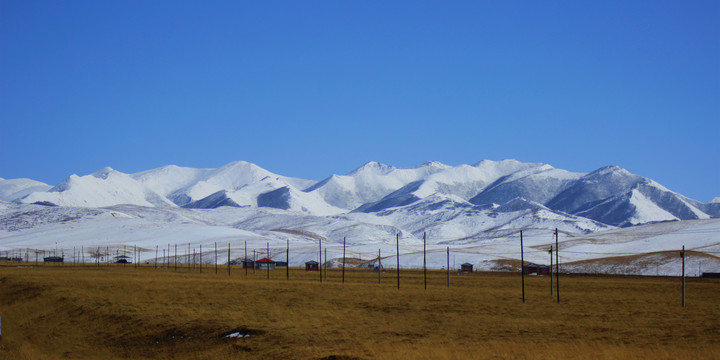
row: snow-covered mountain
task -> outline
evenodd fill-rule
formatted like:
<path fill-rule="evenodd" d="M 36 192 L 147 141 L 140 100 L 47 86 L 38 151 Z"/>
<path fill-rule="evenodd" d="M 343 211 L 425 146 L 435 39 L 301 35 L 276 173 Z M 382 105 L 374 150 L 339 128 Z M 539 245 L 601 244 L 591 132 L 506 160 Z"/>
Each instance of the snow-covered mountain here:
<path fill-rule="evenodd" d="M 114 256 L 122 251 L 131 256 L 140 255 L 132 261 L 155 262 L 156 250 L 171 249 L 170 262 L 186 263 L 189 255 L 204 248 L 203 263 L 213 264 L 213 250 L 231 248 L 231 260 L 244 257 L 245 246 L 259 257 L 269 256 L 284 262 L 288 243 L 290 266 L 302 266 L 305 261 L 318 259 L 319 240 L 327 251 L 326 264 L 337 264 L 343 253 L 343 238 L 347 240 L 346 256 L 358 260 L 353 264 L 373 264 L 380 249 L 385 266 L 394 267 L 397 260 L 396 235 L 399 239 L 399 263 L 402 268 L 420 268 L 426 260 L 427 267 L 438 269 L 446 266 L 446 249 L 450 248 L 452 269 L 467 261 L 484 270 L 503 269 L 508 260 L 520 261 L 519 231 L 523 231 L 525 246 L 525 261 L 547 263 L 547 250 L 556 243 L 550 227 L 559 229 L 561 271 L 658 275 L 680 275 L 678 250 L 684 245 L 689 252 L 687 258 L 688 276 L 698 276 L 703 271 L 720 272 L 720 242 L 717 236 L 720 231 L 720 219 L 674 221 L 627 228 L 615 228 L 584 219 L 574 219 L 544 208 L 540 204 L 524 201 L 535 209 L 523 209 L 523 205 L 512 209 L 484 208 L 447 195 L 434 195 L 405 208 L 387 209 L 380 216 L 364 213 L 352 213 L 334 216 L 316 216 L 271 208 L 225 207 L 214 209 L 196 209 L 123 205 L 99 208 L 77 207 L 58 207 L 0 202 L 0 251 L 8 251 L 32 259 L 54 253 L 65 256 L 66 261 L 81 261 L 77 254 L 82 253 L 87 262 L 95 262 L 93 256 Z M 427 257 L 423 256 L 423 234 L 427 235 Z M 174 258 L 176 245 L 179 258 Z M 513 200 L 516 206 L 523 201 Z"/>
<path fill-rule="evenodd" d="M 607 224 L 619 226 L 628 226 L 660 221 L 675 220 L 706 219 L 712 217 L 692 204 L 697 202 L 669 190 L 652 180 L 630 173 L 626 170 L 616 166 L 607 166 L 592 172 L 575 181 L 545 204 L 550 208 L 595 220 Z"/>
<path fill-rule="evenodd" d="M 37 203 L 49 205 L 79 207 L 102 207 L 120 204 L 131 204 L 155 207 L 167 207 L 175 205 L 166 198 L 158 194 L 128 175 L 106 167 L 90 175 L 82 176 L 72 175 L 57 185 L 44 192 L 34 192 L 19 199 L 22 203 Z"/>
<path fill-rule="evenodd" d="M 342 240 L 347 239 L 349 256 L 372 264 L 378 251 L 390 255 L 383 260 L 394 264 L 398 236 L 402 267 L 420 267 L 424 260 L 422 254 L 423 235 L 427 238 L 429 267 L 444 267 L 446 247 L 452 248 L 454 263 L 471 262 L 481 269 L 501 269 L 508 259 L 518 259 L 518 236 L 522 230 L 527 248 L 526 260 L 542 263 L 553 240 L 552 231 L 558 228 L 561 238 L 562 261 L 573 271 L 652 274 L 673 274 L 677 271 L 673 252 L 684 244 L 697 253 L 704 269 L 720 271 L 718 232 L 720 228 L 720 215 L 720 197 L 704 204 L 671 191 L 656 182 L 612 165 L 589 173 L 575 173 L 539 163 L 524 163 L 514 160 L 484 161 L 471 165 L 450 166 L 430 161 L 411 168 L 399 168 L 371 161 L 346 175 L 333 175 L 320 182 L 277 175 L 251 163 L 239 161 L 215 169 L 168 166 L 129 175 L 107 168 L 86 176 L 72 175 L 54 187 L 28 179 L 0 180 L 0 250 L 53 248 L 56 242 L 69 253 L 73 247 L 99 252 L 102 246 L 118 251 L 126 246 L 140 246 L 141 260 L 153 258 L 155 247 L 202 245 L 207 249 L 216 244 L 231 245 L 233 258 L 241 257 L 241 243 L 262 252 L 270 243 L 270 256 L 283 256 L 286 244 L 292 246 L 290 262 L 294 267 L 317 257 L 319 240 L 327 247 L 330 262 L 342 255 Z M 631 258 L 606 260 L 607 254 L 626 253 Z"/>
<path fill-rule="evenodd" d="M 491 161 L 485 160 L 472 165 L 451 166 L 435 162 L 427 162 L 411 168 L 399 168 L 371 161 L 346 175 L 333 175 L 320 182 L 277 175 L 249 162 L 236 161 L 215 169 L 208 168 L 198 169 L 171 165 L 134 174 L 126 174 L 107 168 L 86 176 L 73 175 L 54 187 L 26 179 L 0 180 L 2 200 L 60 206 L 103 207 L 125 204 L 155 207 L 181 207 L 207 209 L 223 207 L 273 208 L 291 212 L 319 216 L 330 216 L 351 213 L 364 213 L 387 220 L 388 214 L 421 214 L 437 221 L 455 216 L 472 218 L 482 211 L 505 213 L 522 210 L 565 217 L 565 221 L 578 223 L 577 230 L 594 228 L 584 222 L 606 226 L 628 226 L 670 220 L 703 219 L 720 216 L 720 201 L 701 203 L 671 191 L 653 181 L 616 166 L 604 167 L 587 174 L 571 172 L 540 163 L 524 163 L 514 160 Z M 459 209 L 464 209 L 464 215 L 454 215 Z M 408 221 L 396 216 L 396 222 Z M 437 209 L 445 213 L 436 217 Z"/>
<path fill-rule="evenodd" d="M 49 185 L 38 181 L 24 178 L 16 179 L 4 179 L 0 178 L 0 201 L 12 201 L 23 197 L 34 192 L 40 192 L 47 191 L 53 187 Z"/>
<path fill-rule="evenodd" d="M 243 161 L 236 161 L 215 169 L 197 169 L 174 166 L 167 166 L 134 174 L 133 177 L 146 186 L 171 200 L 177 205 L 182 206 L 202 199 L 221 191 L 232 192 L 236 193 L 236 197 L 242 197 L 244 193 L 248 197 L 256 197 L 260 193 L 269 191 L 288 186 L 299 189 L 303 189 L 313 185 L 316 181 L 281 176 L 270 172 L 254 164 Z"/>
<path fill-rule="evenodd" d="M 411 182 L 376 201 L 364 204 L 356 209 L 356 211 L 367 212 L 375 212 L 394 207 L 409 205 L 434 194 L 452 195 L 467 200 L 476 195 L 490 184 L 503 176 L 535 167 L 542 166 L 542 164 L 534 164 L 522 163 L 515 160 L 505 160 L 497 162 L 487 160 L 478 163 L 473 166 L 461 165 L 455 167 L 434 163 L 435 171 L 426 176 Z"/>
<path fill-rule="evenodd" d="M 452 167 L 436 162 L 427 162 L 411 168 L 399 168 L 374 162 L 369 162 L 346 175 L 333 175 L 305 190 L 309 193 L 317 193 L 329 204 L 343 209 L 352 210 L 365 204 L 377 201 L 408 184 L 442 171 Z"/>

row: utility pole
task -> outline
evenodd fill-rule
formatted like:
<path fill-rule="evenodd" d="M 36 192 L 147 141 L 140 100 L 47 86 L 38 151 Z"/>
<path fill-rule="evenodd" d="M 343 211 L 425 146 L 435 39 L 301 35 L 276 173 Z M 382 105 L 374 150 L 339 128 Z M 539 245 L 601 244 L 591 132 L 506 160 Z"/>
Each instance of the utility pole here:
<path fill-rule="evenodd" d="M 248 270 L 247 263 L 248 259 L 247 244 L 247 240 L 245 240 L 244 245 L 245 243 L 244 250 L 244 255 L 243 266 L 245 270 L 245 275 L 247 278 L 248 274 Z M 253 262 L 253 266 L 254 268 L 254 264 Z"/>
<path fill-rule="evenodd" d="M 555 282 L 557 298 L 557 302 L 559 305 L 560 301 L 559 279 L 559 245 L 558 234 L 558 230 L 556 227 L 555 232 L 555 238 L 556 242 L 555 251 L 555 256 L 556 264 L 555 262 L 556 270 L 556 280 Z"/>
<path fill-rule="evenodd" d="M 550 287 L 551 297 L 553 294 L 553 248 L 551 244 L 550 249 L 549 251 L 548 251 L 550 255 Z"/>
<path fill-rule="evenodd" d="M 322 283 L 323 278 L 322 273 L 322 242 L 323 241 L 319 240 L 319 260 L 320 260 L 318 265 L 319 267 L 318 271 L 320 276 L 320 282 Z"/>
<path fill-rule="evenodd" d="M 328 267 L 327 264 L 326 264 L 324 272 L 324 276 L 326 281 L 327 281 L 327 271 Z M 327 248 L 324 249 L 325 253 L 325 260 L 327 263 Z"/>
<path fill-rule="evenodd" d="M 397 285 L 398 291 L 400 288 L 400 271 L 399 252 L 399 234 L 400 233 L 396 234 L 396 249 L 397 273 Z"/>
<path fill-rule="evenodd" d="M 450 268 L 449 264 L 450 264 L 449 260 L 450 256 L 449 247 L 447 247 L 447 284 L 448 289 L 450 286 Z"/>
<path fill-rule="evenodd" d="M 382 271 L 381 266 L 381 251 L 382 250 L 378 249 L 378 259 L 377 263 L 378 277 L 378 283 L 381 284 L 381 273 Z"/>
<path fill-rule="evenodd" d="M 521 266 L 522 296 L 522 300 L 524 304 L 525 302 L 525 290 L 524 277 L 525 273 L 524 262 L 523 239 L 522 229 L 520 232 L 521 258 Z"/>
<path fill-rule="evenodd" d="M 345 281 L 345 270 L 346 252 L 346 239 L 344 236 L 343 241 L 343 250 L 342 269 L 342 283 L 346 282 Z"/>
<path fill-rule="evenodd" d="M 682 306 L 684 309 L 685 305 L 685 246 L 683 245 L 680 255 L 682 259 Z"/>
<path fill-rule="evenodd" d="M 285 240 L 287 241 L 286 248 L 286 280 L 289 280 L 289 240 Z"/>
<path fill-rule="evenodd" d="M 424 231 L 423 238 L 423 264 L 424 284 L 424 289 L 427 290 L 427 275 L 426 256 L 426 234 Z"/>
<path fill-rule="evenodd" d="M 269 263 L 268 261 L 266 268 L 267 279 L 269 280 L 270 268 Z M 270 255 L 269 246 L 269 242 L 267 242 L 267 258 L 270 262 Z"/>

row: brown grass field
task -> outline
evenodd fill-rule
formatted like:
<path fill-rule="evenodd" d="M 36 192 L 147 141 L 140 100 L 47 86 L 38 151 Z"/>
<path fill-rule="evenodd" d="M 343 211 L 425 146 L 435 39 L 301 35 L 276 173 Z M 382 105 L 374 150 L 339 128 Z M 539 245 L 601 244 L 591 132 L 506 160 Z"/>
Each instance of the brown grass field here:
<path fill-rule="evenodd" d="M 428 271 L 428 290 L 424 290 L 422 270 L 403 270 L 399 291 L 395 269 L 384 273 L 382 284 L 378 284 L 377 274 L 359 269 L 346 269 L 346 282 L 342 285 L 340 269 L 330 269 L 327 281 L 319 283 L 319 274 L 293 268 L 287 281 L 284 267 L 269 273 L 259 271 L 246 277 L 242 269 L 234 268 L 230 277 L 224 268 L 205 267 L 203 272 L 128 266 L 55 266 L 23 267 L 7 264 L 0 267 L 0 315 L 2 319 L 0 359 L 522 359 L 540 358 L 561 359 L 720 359 L 720 281 L 711 279 L 687 279 L 686 308 L 681 308 L 681 282 L 679 278 L 560 276 L 561 304 L 550 293 L 548 277 L 526 276 L 526 303 L 521 302 L 521 278 L 519 273 L 476 273 L 460 276 L 451 273 L 451 288 L 446 288 L 446 271 Z M 230 340 L 221 335 L 237 330 L 251 336 Z"/>

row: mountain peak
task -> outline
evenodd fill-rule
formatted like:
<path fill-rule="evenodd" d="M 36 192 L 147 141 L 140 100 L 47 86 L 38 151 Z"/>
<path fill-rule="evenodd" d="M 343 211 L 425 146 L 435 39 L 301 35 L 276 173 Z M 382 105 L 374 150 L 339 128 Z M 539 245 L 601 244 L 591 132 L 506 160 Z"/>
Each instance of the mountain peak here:
<path fill-rule="evenodd" d="M 390 165 L 383 164 L 375 161 L 370 161 L 368 162 L 349 173 L 348 175 L 353 175 L 361 173 L 370 172 L 377 173 L 377 172 L 385 174 L 395 169 L 395 167 Z"/>
<path fill-rule="evenodd" d="M 448 168 L 451 166 L 447 165 L 446 165 L 438 161 L 426 161 L 414 167 L 417 168 L 425 167 L 444 168 Z"/>
<path fill-rule="evenodd" d="M 598 169 L 590 173 L 591 174 L 601 175 L 613 173 L 616 173 L 624 175 L 631 175 L 631 173 L 625 169 L 619 166 L 615 165 L 608 165 L 610 166 L 605 166 Z"/>
<path fill-rule="evenodd" d="M 220 167 L 219 169 L 238 168 L 242 168 L 249 167 L 251 168 L 256 167 L 260 167 L 253 163 L 241 160 L 237 160 L 239 161 L 233 161 L 226 164 Z"/>
<path fill-rule="evenodd" d="M 118 172 L 110 167 L 105 167 L 101 169 L 92 174 L 93 177 L 101 179 L 107 179 L 111 174 L 118 173 Z"/>
<path fill-rule="evenodd" d="M 720 197 L 716 197 L 712 199 L 709 203 L 720 203 Z"/>

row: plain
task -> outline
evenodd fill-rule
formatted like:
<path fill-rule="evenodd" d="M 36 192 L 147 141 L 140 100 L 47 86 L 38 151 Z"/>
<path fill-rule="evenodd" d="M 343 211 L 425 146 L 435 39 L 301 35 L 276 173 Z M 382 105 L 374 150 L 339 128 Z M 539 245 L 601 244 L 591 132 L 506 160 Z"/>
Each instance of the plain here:
<path fill-rule="evenodd" d="M 321 273 L 295 268 L 284 270 L 247 272 L 235 266 L 229 276 L 226 268 L 180 269 L 145 266 L 53 266 L 21 267 L 8 264 L 0 267 L 0 314 L 2 318 L 1 359 L 213 359 L 230 358 L 263 359 L 361 359 L 572 358 L 595 359 L 639 358 L 718 358 L 720 354 L 720 281 L 713 279 L 686 279 L 686 307 L 681 307 L 681 281 L 678 277 L 560 276 L 560 304 L 551 292 L 549 276 L 525 276 L 526 302 L 522 302 L 521 279 L 519 272 L 477 272 L 460 276 L 439 270 L 429 271 L 425 290 L 423 270 L 401 270 L 399 290 L 395 269 L 379 274 L 363 269 L 346 269 L 344 284 L 341 269 L 332 268 L 320 283 Z"/>

